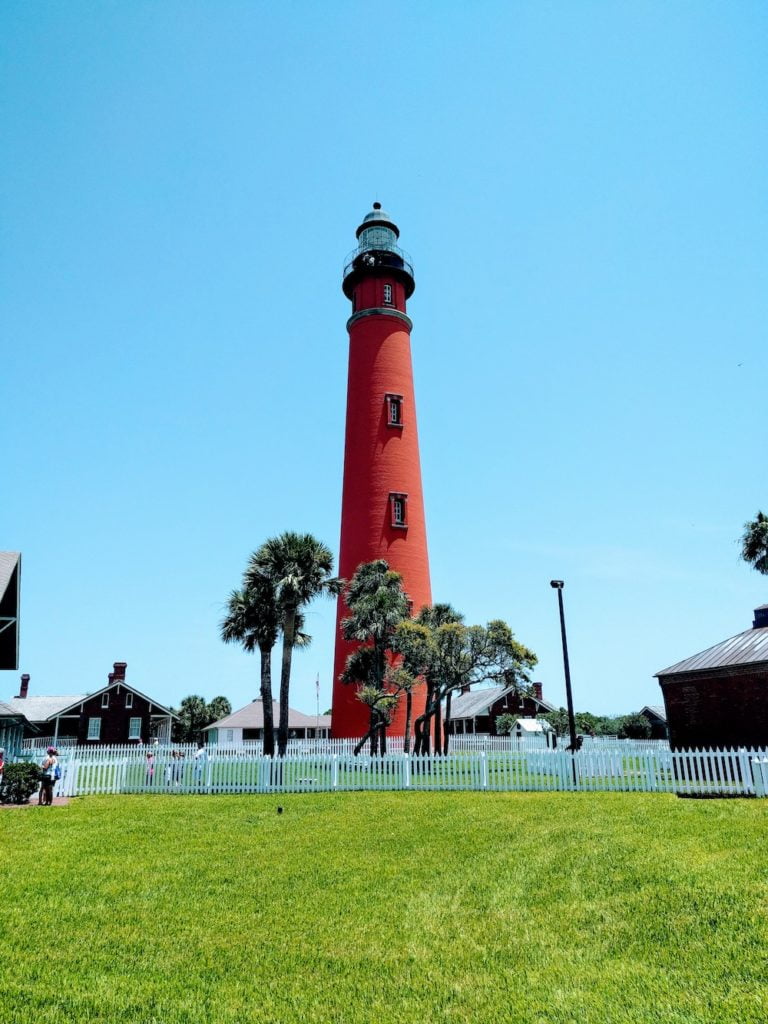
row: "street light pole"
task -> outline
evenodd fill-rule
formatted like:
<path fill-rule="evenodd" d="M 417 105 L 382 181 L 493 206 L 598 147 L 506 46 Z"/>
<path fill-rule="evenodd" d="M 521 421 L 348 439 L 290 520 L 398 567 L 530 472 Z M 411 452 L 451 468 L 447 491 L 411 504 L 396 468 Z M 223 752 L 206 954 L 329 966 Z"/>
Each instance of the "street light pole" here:
<path fill-rule="evenodd" d="M 549 585 L 557 591 L 558 597 L 563 652 L 567 705 L 571 753 L 575 754 L 577 747 L 577 741 L 573 703 L 570 674 L 563 601 L 564 580 L 551 580 Z M 574 766 L 574 778 L 575 776 L 575 764 Z"/>

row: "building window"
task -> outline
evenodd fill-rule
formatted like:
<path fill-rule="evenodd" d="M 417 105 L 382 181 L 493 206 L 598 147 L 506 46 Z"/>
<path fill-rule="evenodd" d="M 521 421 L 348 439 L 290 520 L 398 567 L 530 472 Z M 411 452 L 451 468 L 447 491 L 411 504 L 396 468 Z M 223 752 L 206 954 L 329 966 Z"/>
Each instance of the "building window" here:
<path fill-rule="evenodd" d="M 403 396 L 395 394 L 386 394 L 387 410 L 387 420 L 388 426 L 399 427 L 403 427 L 403 409 L 402 411 Z"/>
<path fill-rule="evenodd" d="M 233 742 L 234 736 L 234 730 L 232 729 L 227 729 L 226 732 L 226 742 Z"/>
<path fill-rule="evenodd" d="M 405 528 L 407 525 L 407 495 L 403 494 L 393 493 L 390 496 L 391 526 L 398 528 Z"/>
<path fill-rule="evenodd" d="M 106 692 L 102 694 L 101 705 L 102 708 L 109 708 L 109 694 L 110 693 Z"/>
<path fill-rule="evenodd" d="M 141 727 L 142 721 L 141 717 L 131 717 L 129 721 L 129 725 L 128 740 L 141 739 Z"/>
<path fill-rule="evenodd" d="M 90 717 L 88 720 L 88 728 L 87 739 L 90 740 L 96 741 L 100 740 L 101 724 L 101 717 Z"/>
<path fill-rule="evenodd" d="M 129 709 L 133 707 L 133 692 L 126 692 L 125 699 L 125 708 Z"/>
<path fill-rule="evenodd" d="M 384 284 L 383 289 L 383 303 L 386 305 L 392 305 L 392 284 Z"/>

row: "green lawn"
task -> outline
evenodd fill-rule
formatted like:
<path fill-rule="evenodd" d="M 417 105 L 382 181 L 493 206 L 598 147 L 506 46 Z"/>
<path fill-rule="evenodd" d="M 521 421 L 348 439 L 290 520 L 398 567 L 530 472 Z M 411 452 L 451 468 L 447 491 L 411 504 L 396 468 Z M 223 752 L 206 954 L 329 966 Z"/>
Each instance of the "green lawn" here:
<path fill-rule="evenodd" d="M 2 810 L 2 955 L 0 959 L 0 1009 L 7 1024 L 62 1022 L 340 1024 L 410 1024 L 415 1021 L 547 1024 L 674 1024 L 763 1023 L 768 1019 L 768 854 L 765 848 L 767 800 L 693 801 L 663 795 L 613 794 L 352 793 L 278 797 L 84 797 L 65 807 Z"/>

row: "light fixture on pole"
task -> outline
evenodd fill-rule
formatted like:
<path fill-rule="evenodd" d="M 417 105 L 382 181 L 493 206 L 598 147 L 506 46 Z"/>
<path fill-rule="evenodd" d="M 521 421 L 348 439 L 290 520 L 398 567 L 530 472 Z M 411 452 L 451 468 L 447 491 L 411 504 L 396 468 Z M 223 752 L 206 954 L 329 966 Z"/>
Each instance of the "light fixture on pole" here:
<path fill-rule="evenodd" d="M 550 586 L 557 590 L 558 596 L 563 652 L 566 692 L 571 753 L 575 753 L 578 748 L 572 694 L 569 663 L 563 601 L 564 580 L 550 580 Z"/>

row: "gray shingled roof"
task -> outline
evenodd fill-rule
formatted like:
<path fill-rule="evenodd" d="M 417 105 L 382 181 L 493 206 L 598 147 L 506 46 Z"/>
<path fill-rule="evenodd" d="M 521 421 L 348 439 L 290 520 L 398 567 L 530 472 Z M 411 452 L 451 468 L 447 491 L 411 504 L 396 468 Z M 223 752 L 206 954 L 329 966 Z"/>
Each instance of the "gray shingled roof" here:
<path fill-rule="evenodd" d="M 260 728 L 264 727 L 263 704 L 262 700 L 254 700 L 249 704 L 207 727 L 207 729 L 232 728 L 245 728 L 249 729 Z M 318 716 L 308 715 L 289 708 L 289 729 L 302 729 L 319 727 L 329 729 L 331 725 L 331 716 L 325 715 Z M 279 702 L 273 701 L 273 720 L 276 728 L 279 718 Z"/>
<path fill-rule="evenodd" d="M 500 685 L 468 692 L 454 697 L 451 706 L 451 719 L 473 718 L 488 712 L 491 705 L 513 688 Z"/>
<path fill-rule="evenodd" d="M 515 687 L 509 686 L 496 686 L 473 690 L 466 694 L 454 695 L 451 707 L 451 719 L 467 719 L 486 714 L 491 706 L 502 697 L 509 693 L 515 692 Z M 530 699 L 534 701 L 545 711 L 551 711 L 555 710 L 553 706 L 544 700 L 539 700 L 529 693 Z"/>
<path fill-rule="evenodd" d="M 749 629 L 702 652 L 686 659 L 656 673 L 656 677 L 674 674 L 703 671 L 715 668 L 764 663 L 768 662 L 768 627 Z"/>
<path fill-rule="evenodd" d="M 66 708 L 81 701 L 86 699 L 87 695 L 53 696 L 41 696 L 22 698 L 15 697 L 6 702 L 15 713 L 24 715 L 31 722 L 42 722 L 58 714 Z"/>
<path fill-rule="evenodd" d="M 20 552 L 12 552 L 0 551 L 0 599 L 4 595 L 10 581 L 11 577 L 20 557 Z"/>
<path fill-rule="evenodd" d="M 640 715 L 647 711 L 658 717 L 666 723 L 667 719 L 666 710 L 664 706 L 654 706 L 646 705 L 641 710 Z"/>
<path fill-rule="evenodd" d="M 17 710 L 8 703 L 0 701 L 0 718 L 26 718 L 23 714 Z"/>

